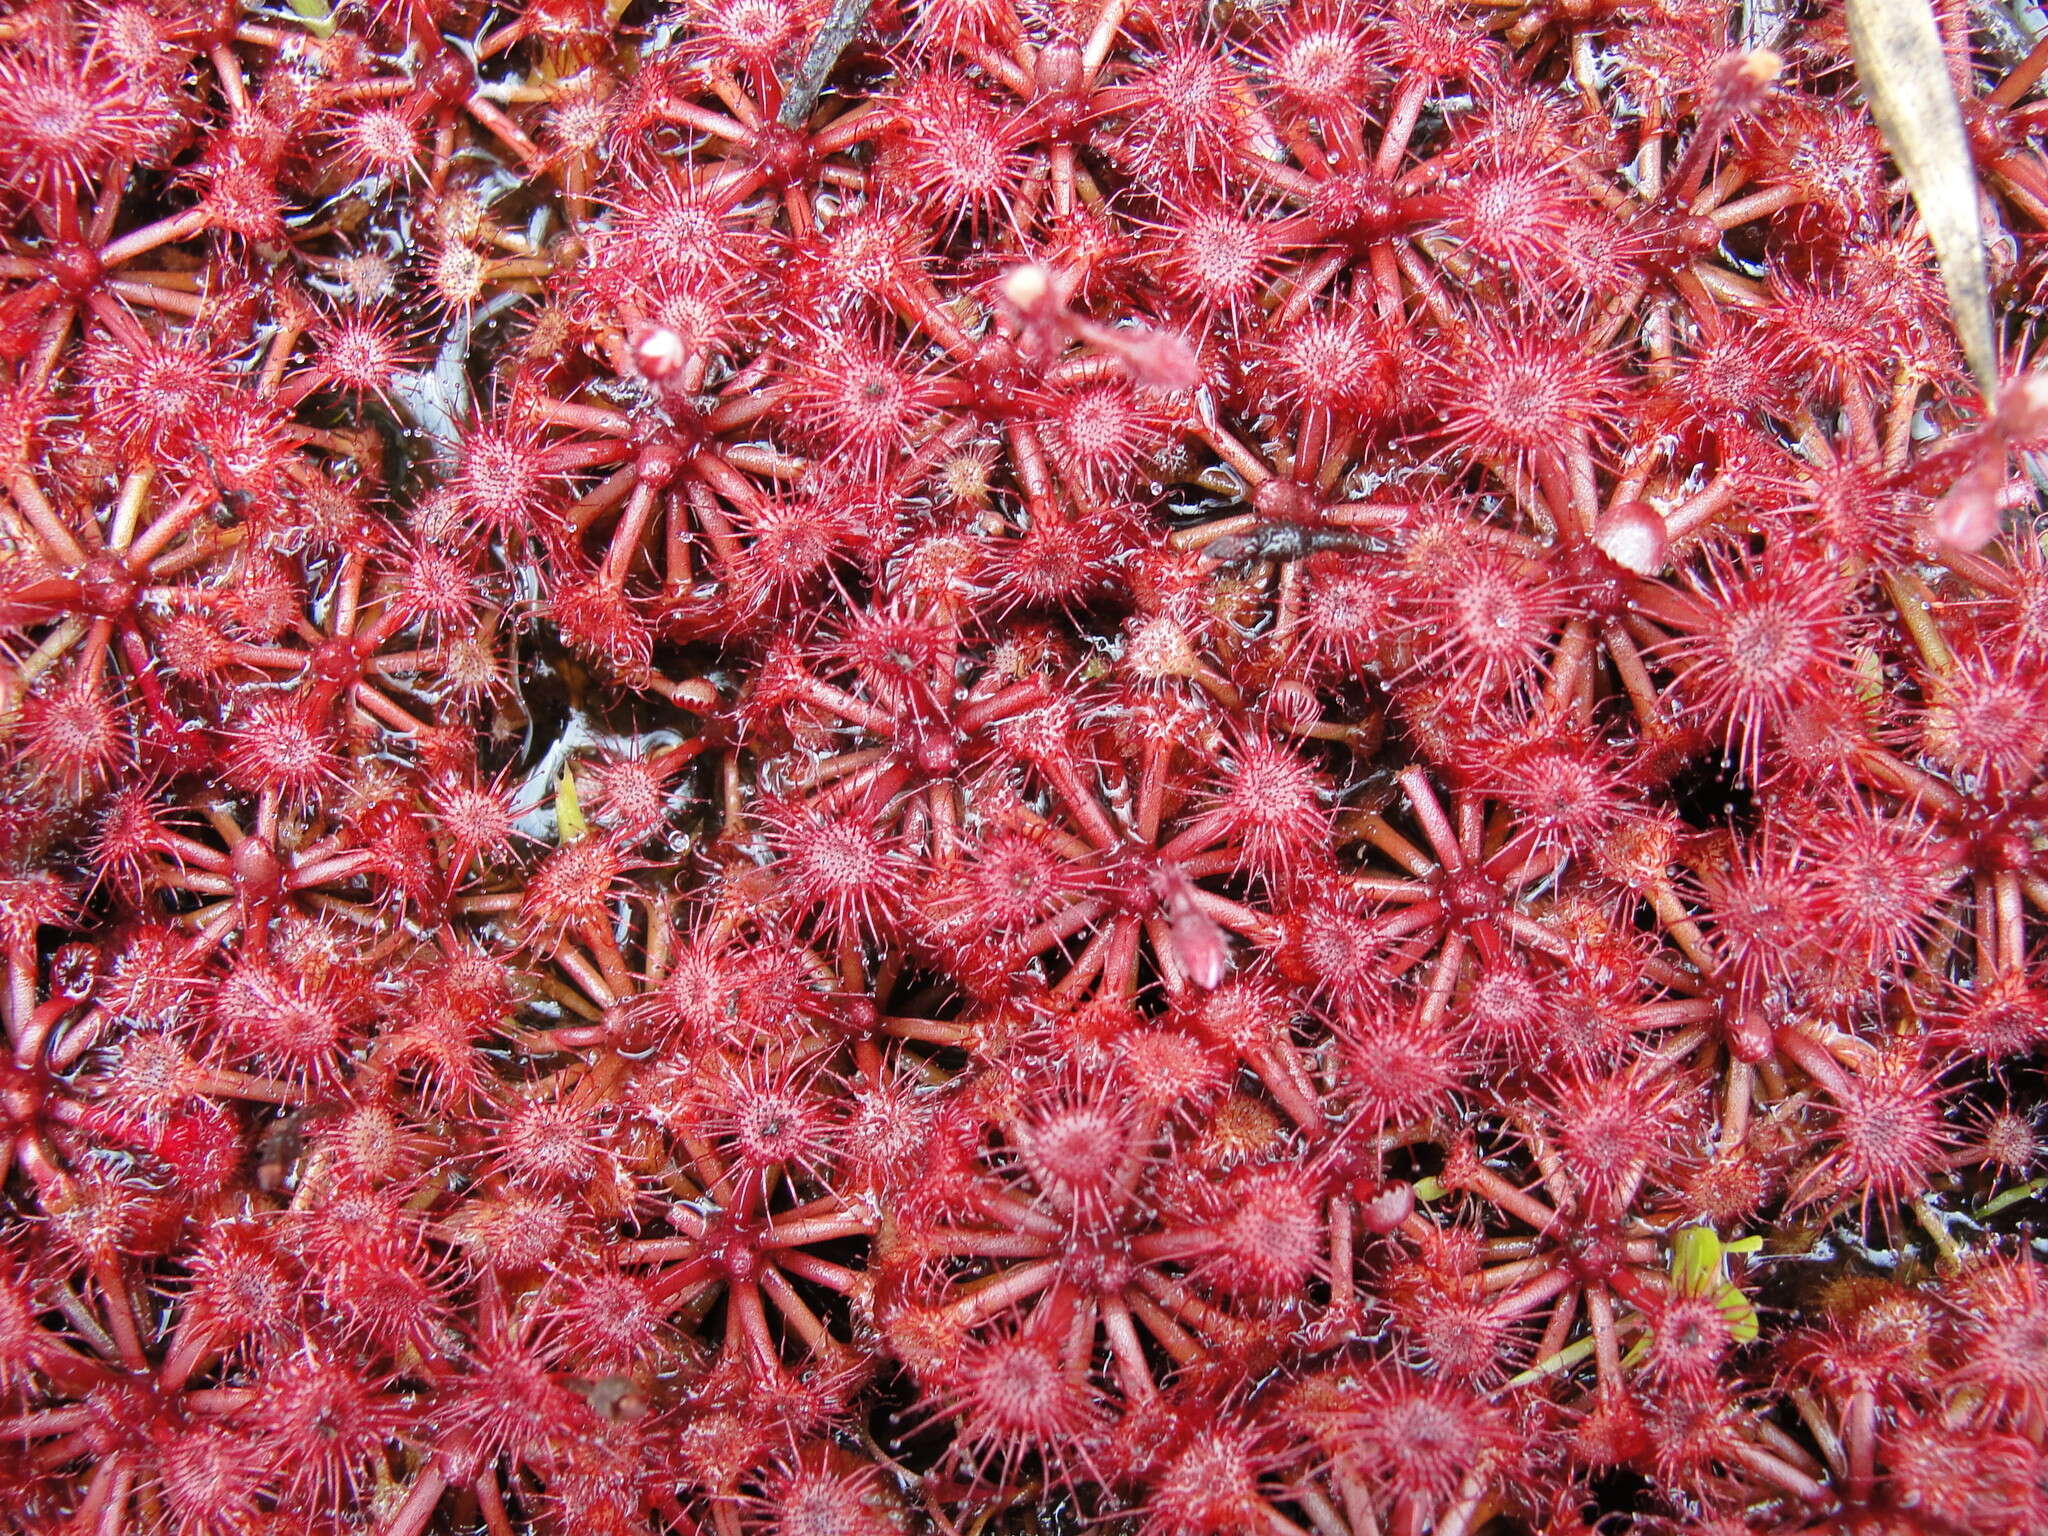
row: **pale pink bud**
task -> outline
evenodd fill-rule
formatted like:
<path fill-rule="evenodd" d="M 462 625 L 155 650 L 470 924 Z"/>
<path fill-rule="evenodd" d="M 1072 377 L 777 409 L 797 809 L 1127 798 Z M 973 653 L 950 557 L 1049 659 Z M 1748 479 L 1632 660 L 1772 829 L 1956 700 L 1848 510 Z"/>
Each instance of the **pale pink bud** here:
<path fill-rule="evenodd" d="M 1195 898 L 1196 887 L 1178 865 L 1163 865 L 1153 871 L 1150 882 L 1168 926 L 1167 941 L 1168 957 L 1192 985 L 1210 991 L 1221 985 L 1230 972 L 1231 960 L 1228 933 L 1201 909 Z"/>
<path fill-rule="evenodd" d="M 1653 575 L 1663 567 L 1668 549 L 1668 532 L 1662 517 L 1646 502 L 1635 500 L 1617 504 L 1599 515 L 1593 541 L 1617 566 L 1639 575 Z"/>
<path fill-rule="evenodd" d="M 633 360 L 642 376 L 651 380 L 667 379 L 679 371 L 687 359 L 687 350 L 681 334 L 666 326 L 653 326 L 642 332 L 632 344 Z"/>
<path fill-rule="evenodd" d="M 1135 383 L 1146 387 L 1171 391 L 1191 390 L 1203 383 L 1203 374 L 1193 347 L 1179 334 L 1142 328 L 1105 326 L 1075 317 L 1069 323 L 1074 334 L 1116 357 Z"/>
<path fill-rule="evenodd" d="M 2022 447 L 2048 443 L 2048 373 L 2032 372 L 2007 380 L 2000 387 L 1995 404 L 1994 426 L 2009 441 Z"/>
<path fill-rule="evenodd" d="M 1994 441 L 1985 448 L 1933 508 L 1930 524 L 1932 534 L 1939 544 L 1965 553 L 1979 550 L 1998 534 L 2001 520 L 2001 500 L 2006 484 L 2004 445 Z"/>
<path fill-rule="evenodd" d="M 1359 1215 L 1361 1224 L 1369 1231 L 1378 1235 L 1386 1235 L 1400 1227 L 1413 1212 L 1415 1204 L 1413 1187 L 1405 1181 L 1396 1181 L 1383 1186 L 1361 1204 Z"/>

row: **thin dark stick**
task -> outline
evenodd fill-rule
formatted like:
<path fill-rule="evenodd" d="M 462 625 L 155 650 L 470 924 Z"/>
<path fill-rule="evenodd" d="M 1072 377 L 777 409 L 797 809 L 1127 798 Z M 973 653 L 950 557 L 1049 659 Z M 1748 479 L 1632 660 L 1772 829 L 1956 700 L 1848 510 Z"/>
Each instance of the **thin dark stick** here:
<path fill-rule="evenodd" d="M 853 41 L 865 19 L 871 0 L 835 0 L 833 9 L 790 85 L 777 119 L 784 127 L 797 128 L 807 120 L 840 56 Z"/>

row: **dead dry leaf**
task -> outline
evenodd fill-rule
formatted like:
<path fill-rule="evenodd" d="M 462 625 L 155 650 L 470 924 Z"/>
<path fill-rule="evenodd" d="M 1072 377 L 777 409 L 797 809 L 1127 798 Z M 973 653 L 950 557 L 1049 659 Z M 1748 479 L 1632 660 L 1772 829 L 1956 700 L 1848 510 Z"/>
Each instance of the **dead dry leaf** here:
<path fill-rule="evenodd" d="M 1997 365 L 1976 179 L 1961 111 L 1954 92 L 1937 23 L 1928 0 L 1847 0 L 1847 16 L 1852 46 L 1871 109 L 1913 195 L 1939 263 L 1965 357 L 1988 401 L 1996 393 Z"/>

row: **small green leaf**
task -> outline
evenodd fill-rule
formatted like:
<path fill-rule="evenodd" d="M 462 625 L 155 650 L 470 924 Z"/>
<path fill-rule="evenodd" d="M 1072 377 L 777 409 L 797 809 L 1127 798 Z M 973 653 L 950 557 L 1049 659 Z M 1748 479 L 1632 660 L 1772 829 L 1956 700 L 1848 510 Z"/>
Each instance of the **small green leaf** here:
<path fill-rule="evenodd" d="M 1761 1236 L 1752 1236 L 1726 1244 L 1710 1226 L 1695 1226 L 1682 1229 L 1674 1236 L 1669 1270 L 1674 1293 L 1710 1297 L 1727 1318 L 1731 1337 L 1738 1343 L 1749 1343 L 1759 1335 L 1759 1320 L 1752 1301 L 1727 1277 L 1726 1258 L 1730 1252 L 1752 1253 L 1761 1249 Z"/>
<path fill-rule="evenodd" d="M 313 35 L 323 39 L 331 35 L 335 29 L 336 23 L 325 0 L 288 0 L 289 9 Z"/>
<path fill-rule="evenodd" d="M 1976 1219 L 1984 1219 L 2033 1196 L 2048 1188 L 2048 1179 L 2037 1178 L 2000 1192 L 1991 1198 L 1974 1213 Z"/>
<path fill-rule="evenodd" d="M 1723 1285 L 1716 1296 L 1716 1304 L 1728 1319 L 1731 1338 L 1739 1345 L 1755 1341 L 1760 1331 L 1758 1315 L 1752 1301 L 1731 1281 Z"/>
<path fill-rule="evenodd" d="M 1718 1234 L 1710 1226 L 1695 1226 L 1682 1229 L 1674 1236 L 1669 1269 L 1674 1289 L 1686 1295 L 1704 1295 L 1724 1278 L 1723 1246 Z"/>
<path fill-rule="evenodd" d="M 1505 1385 L 1511 1389 L 1531 1384 L 1547 1376 L 1571 1369 L 1593 1355 L 1597 1341 L 1589 1335 L 1544 1358 L 1509 1380 Z"/>
<path fill-rule="evenodd" d="M 1868 647 L 1858 647 L 1852 663 L 1853 687 L 1866 705 L 1879 706 L 1886 697 L 1886 684 L 1883 673 L 1883 664 L 1875 649 Z"/>
<path fill-rule="evenodd" d="M 589 828 L 581 810 L 572 767 L 566 764 L 558 780 L 555 801 L 555 810 L 558 842 L 565 844 L 583 836 Z"/>

